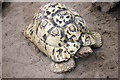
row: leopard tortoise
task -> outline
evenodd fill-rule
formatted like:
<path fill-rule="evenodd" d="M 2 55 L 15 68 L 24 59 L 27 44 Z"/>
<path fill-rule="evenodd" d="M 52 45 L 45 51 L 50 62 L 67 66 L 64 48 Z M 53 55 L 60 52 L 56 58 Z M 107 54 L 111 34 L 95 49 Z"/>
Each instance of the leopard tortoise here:
<path fill-rule="evenodd" d="M 58 3 L 50 3 L 48 4 L 47 4 L 43 7 L 41 7 L 39 12 L 35 15 L 32 23 L 27 26 L 23 32 L 24 36 L 29 40 L 35 44 L 40 50 L 50 58 L 52 62 L 50 66 L 50 71 L 58 73 L 65 72 L 69 71 L 75 67 L 75 63 L 74 59 L 77 58 L 81 57 L 85 57 L 92 53 L 93 52 L 91 48 L 91 47 L 98 48 L 102 46 L 102 40 L 101 35 L 97 32 L 90 32 L 87 27 L 85 21 L 74 9 L 70 9 L 65 6 L 65 5 Z"/>

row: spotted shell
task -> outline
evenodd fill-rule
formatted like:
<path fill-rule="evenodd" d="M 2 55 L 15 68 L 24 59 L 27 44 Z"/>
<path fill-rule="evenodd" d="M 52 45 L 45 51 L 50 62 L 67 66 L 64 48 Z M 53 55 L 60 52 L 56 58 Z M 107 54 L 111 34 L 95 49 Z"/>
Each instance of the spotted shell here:
<path fill-rule="evenodd" d="M 33 22 L 28 26 L 27 27 L 24 31 L 24 35 L 30 40 L 43 52 L 50 58 L 54 61 L 57 62 L 65 61 L 69 60 L 72 56 L 74 56 L 76 52 L 80 49 L 81 46 L 85 45 L 89 45 L 94 44 L 94 39 L 90 37 L 93 37 L 89 35 L 88 27 L 86 25 L 85 21 L 75 10 L 67 8 L 65 5 L 58 3 L 49 3 L 40 9 L 39 13 L 37 13 L 34 17 Z M 93 39 L 91 44 L 90 38 L 91 39 Z M 87 36 L 83 34 L 88 34 Z"/>

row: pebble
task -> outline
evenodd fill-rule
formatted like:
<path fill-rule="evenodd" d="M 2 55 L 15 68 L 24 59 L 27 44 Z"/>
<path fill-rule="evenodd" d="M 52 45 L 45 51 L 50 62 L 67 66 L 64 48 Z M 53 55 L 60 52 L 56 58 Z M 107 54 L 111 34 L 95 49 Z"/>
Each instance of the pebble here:
<path fill-rule="evenodd" d="M 103 56 L 101 56 L 101 59 L 105 60 L 105 57 Z"/>

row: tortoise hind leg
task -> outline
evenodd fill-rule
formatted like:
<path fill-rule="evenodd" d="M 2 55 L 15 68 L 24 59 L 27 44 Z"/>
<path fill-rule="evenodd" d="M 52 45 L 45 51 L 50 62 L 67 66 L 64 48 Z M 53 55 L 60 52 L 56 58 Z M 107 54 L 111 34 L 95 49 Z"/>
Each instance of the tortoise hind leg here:
<path fill-rule="evenodd" d="M 71 58 L 67 61 L 65 62 L 55 63 L 57 62 L 52 62 L 50 66 L 50 69 L 52 72 L 59 73 L 70 71 L 71 69 L 75 67 L 75 62 L 73 58 Z"/>
<path fill-rule="evenodd" d="M 102 46 L 102 44 L 103 44 L 101 35 L 97 32 L 92 32 L 92 36 L 94 37 L 96 43 L 93 45 L 92 46 L 96 48 L 98 48 Z"/>

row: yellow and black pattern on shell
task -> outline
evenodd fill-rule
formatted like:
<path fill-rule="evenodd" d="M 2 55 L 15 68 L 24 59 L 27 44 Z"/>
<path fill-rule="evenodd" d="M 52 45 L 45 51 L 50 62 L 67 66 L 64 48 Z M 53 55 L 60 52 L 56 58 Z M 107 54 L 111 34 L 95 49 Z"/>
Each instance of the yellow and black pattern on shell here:
<path fill-rule="evenodd" d="M 43 52 L 50 58 L 54 61 L 56 62 L 60 62 L 69 60 L 80 48 L 80 47 L 84 45 L 85 46 L 95 44 L 95 40 L 94 39 L 91 35 L 87 28 L 85 21 L 77 12 L 71 9 L 64 7 L 66 6 L 59 3 L 50 3 L 41 8 L 39 13 L 35 15 L 32 23 L 28 26 L 27 27 L 24 31 L 24 35 L 31 41 Z"/>

